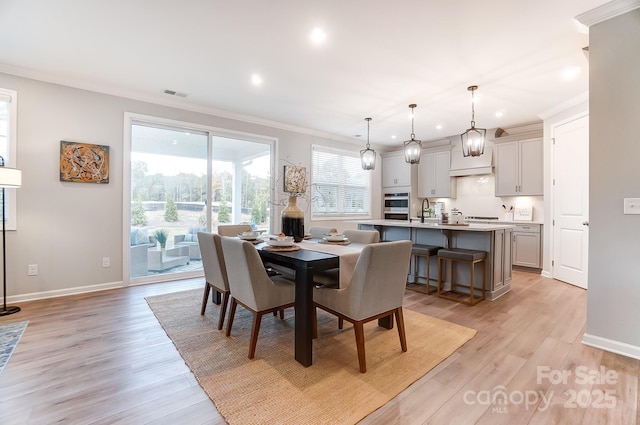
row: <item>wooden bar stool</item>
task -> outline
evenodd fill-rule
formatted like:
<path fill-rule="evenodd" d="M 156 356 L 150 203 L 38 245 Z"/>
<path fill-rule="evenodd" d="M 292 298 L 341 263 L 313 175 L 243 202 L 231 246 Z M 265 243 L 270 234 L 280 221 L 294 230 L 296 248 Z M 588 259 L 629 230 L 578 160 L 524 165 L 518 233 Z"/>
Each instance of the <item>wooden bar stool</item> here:
<path fill-rule="evenodd" d="M 437 255 L 437 254 L 441 247 L 429 245 L 414 244 L 412 247 L 411 256 L 413 263 L 413 268 L 414 284 L 420 284 L 419 279 L 424 279 L 426 282 L 426 293 L 427 295 L 431 294 L 430 285 L 431 280 L 432 281 L 437 284 L 438 279 L 431 277 L 430 270 L 431 256 Z M 419 258 L 426 258 L 426 275 L 419 275 Z M 422 290 L 418 290 L 418 292 L 423 292 Z M 414 289 L 413 287 L 408 289 Z"/>
<path fill-rule="evenodd" d="M 487 253 L 484 251 L 465 249 L 443 249 L 438 250 L 438 276 L 437 291 L 438 297 L 467 304 L 471 306 L 485 299 L 486 281 L 485 270 L 486 272 L 486 260 Z M 468 286 L 455 281 L 455 262 L 463 262 L 470 265 L 470 277 Z M 451 290 L 443 292 L 443 262 L 446 267 L 447 261 L 451 266 Z M 475 265 L 482 262 L 482 288 L 475 288 Z M 467 288 L 468 292 L 459 290 L 458 288 Z M 482 291 L 478 297 L 476 291 Z"/>

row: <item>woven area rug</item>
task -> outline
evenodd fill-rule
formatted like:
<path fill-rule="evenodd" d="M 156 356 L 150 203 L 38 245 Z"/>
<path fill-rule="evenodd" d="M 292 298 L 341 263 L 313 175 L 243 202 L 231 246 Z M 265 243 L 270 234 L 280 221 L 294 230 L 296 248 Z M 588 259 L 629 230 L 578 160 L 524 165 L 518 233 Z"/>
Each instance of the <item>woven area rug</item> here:
<path fill-rule="evenodd" d="M 29 321 L 20 321 L 22 322 L 17 322 L 0 325 L 0 375 L 4 369 L 23 334 Z"/>
<path fill-rule="evenodd" d="M 401 351 L 397 329 L 388 330 L 378 327 L 376 320 L 365 325 L 365 340 L 367 371 L 364 375 L 359 372 L 353 328 L 346 322 L 343 330 L 337 330 L 337 318 L 318 310 L 318 339 L 314 340 L 313 366 L 305 368 L 294 360 L 293 344 L 294 309 L 285 310 L 285 321 L 270 315 L 263 316 L 255 359 L 247 359 L 252 315 L 239 305 L 230 338 L 225 337 L 224 331 L 217 331 L 218 306 L 210 303 L 205 316 L 199 315 L 202 291 L 192 290 L 177 293 L 148 297 L 147 302 L 200 384 L 229 424 L 354 424 L 390 400 L 446 358 L 475 335 L 477 331 L 404 309 L 408 347 L 406 354 Z"/>

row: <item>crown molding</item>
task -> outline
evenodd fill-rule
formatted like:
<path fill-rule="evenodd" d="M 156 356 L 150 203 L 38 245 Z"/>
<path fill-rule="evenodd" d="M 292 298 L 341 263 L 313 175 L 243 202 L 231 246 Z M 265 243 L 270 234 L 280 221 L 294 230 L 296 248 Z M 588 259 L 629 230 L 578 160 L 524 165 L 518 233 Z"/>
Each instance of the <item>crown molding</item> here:
<path fill-rule="evenodd" d="M 606 3 L 596 8 L 581 14 L 576 17 L 579 22 L 589 27 L 591 26 L 618 16 L 640 7 L 640 0 L 615 0 L 608 3 Z"/>
<path fill-rule="evenodd" d="M 551 117 L 557 114 L 565 111 L 573 107 L 583 104 L 585 104 L 588 110 L 589 96 L 588 90 L 580 95 L 566 101 L 546 111 L 541 112 L 538 116 L 543 120 L 546 120 Z"/>
<path fill-rule="evenodd" d="M 0 72 L 15 76 L 68 87 L 150 103 L 213 116 L 298 133 L 357 145 L 361 145 L 360 140 L 356 140 L 346 137 L 280 122 L 223 110 L 191 103 L 181 98 L 151 95 L 121 88 L 58 75 L 0 63 Z"/>

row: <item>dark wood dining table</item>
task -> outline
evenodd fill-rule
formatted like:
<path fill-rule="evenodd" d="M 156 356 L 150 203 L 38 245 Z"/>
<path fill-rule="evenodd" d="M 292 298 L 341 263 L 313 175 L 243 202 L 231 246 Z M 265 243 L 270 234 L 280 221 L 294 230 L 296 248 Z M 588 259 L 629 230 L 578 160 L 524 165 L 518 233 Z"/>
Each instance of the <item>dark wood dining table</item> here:
<path fill-rule="evenodd" d="M 295 270 L 295 359 L 304 366 L 308 368 L 312 363 L 313 325 L 313 276 L 315 272 L 339 267 L 339 256 L 305 249 L 294 251 L 271 251 L 263 249 L 268 246 L 265 242 L 256 246 L 259 254 L 263 261 Z"/>

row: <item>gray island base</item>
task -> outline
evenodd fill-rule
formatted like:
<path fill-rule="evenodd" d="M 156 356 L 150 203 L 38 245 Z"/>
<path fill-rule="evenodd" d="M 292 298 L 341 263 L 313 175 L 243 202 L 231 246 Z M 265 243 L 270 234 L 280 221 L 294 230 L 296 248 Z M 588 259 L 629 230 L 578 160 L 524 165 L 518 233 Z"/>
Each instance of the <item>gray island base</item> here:
<path fill-rule="evenodd" d="M 445 248 L 455 248 L 481 250 L 487 252 L 485 276 L 486 280 L 485 296 L 487 300 L 494 300 L 510 291 L 510 286 L 512 275 L 512 233 L 515 226 L 504 224 L 485 224 L 453 225 L 434 223 L 425 223 L 394 220 L 365 220 L 357 222 L 359 229 L 368 230 L 376 230 L 380 232 L 381 240 L 387 241 L 404 240 L 411 240 L 414 244 L 433 245 Z M 468 284 L 470 273 L 469 267 L 459 263 L 455 268 L 456 281 Z M 438 268 L 437 256 L 431 258 L 430 277 L 437 279 Z M 443 289 L 447 289 L 450 285 L 450 270 L 445 270 Z M 426 264 L 420 264 L 420 274 L 426 274 Z M 481 281 L 477 281 L 476 287 L 481 286 Z M 413 274 L 413 264 L 410 269 Z M 410 280 L 415 278 L 410 274 Z"/>

